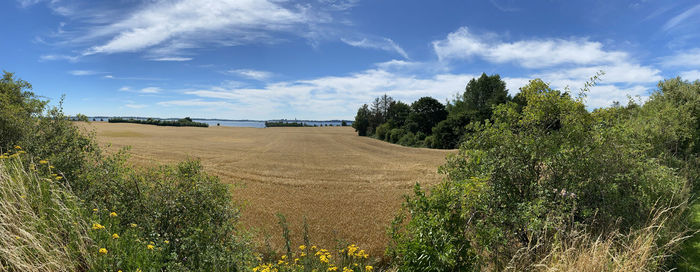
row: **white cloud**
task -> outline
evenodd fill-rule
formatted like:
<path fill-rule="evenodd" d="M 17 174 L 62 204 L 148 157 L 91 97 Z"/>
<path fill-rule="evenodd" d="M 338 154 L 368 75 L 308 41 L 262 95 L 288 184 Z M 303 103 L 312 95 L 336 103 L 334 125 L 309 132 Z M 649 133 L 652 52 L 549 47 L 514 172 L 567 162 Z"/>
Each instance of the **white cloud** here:
<path fill-rule="evenodd" d="M 603 45 L 598 42 L 592 42 L 585 39 L 574 39 L 570 40 L 558 39 L 524 40 L 510 43 L 498 41 L 493 35 L 486 35 L 480 37 L 471 33 L 467 27 L 461 27 L 456 31 L 449 34 L 446 39 L 433 42 L 433 49 L 440 60 L 450 60 L 467 59 L 475 56 L 479 56 L 490 62 L 500 63 L 513 62 L 528 68 L 537 68 L 550 67 L 565 64 L 588 65 L 619 62 L 625 61 L 628 57 L 627 53 L 619 51 L 609 51 L 603 50 Z"/>
<path fill-rule="evenodd" d="M 166 48 L 171 46 L 175 49 L 165 51 L 177 51 L 178 47 L 193 48 L 203 41 L 224 43 L 229 45 L 255 41 L 265 37 L 265 32 L 285 31 L 289 32 L 299 31 L 298 26 L 308 20 L 303 9 L 293 10 L 282 6 L 281 2 L 268 0 L 180 0 L 178 1 L 157 1 L 134 12 L 124 19 L 96 29 L 90 34 L 96 38 L 106 37 L 110 40 L 100 45 L 94 46 L 85 51 L 85 55 L 101 53 L 135 52 L 154 47 Z M 158 52 L 162 54 L 173 52 Z"/>
<path fill-rule="evenodd" d="M 684 21 L 690 18 L 694 18 L 698 19 L 696 14 L 700 13 L 700 4 L 694 6 L 675 16 L 667 21 L 663 28 L 667 31 L 675 27 L 680 24 Z"/>
<path fill-rule="evenodd" d="M 201 106 L 208 107 L 223 107 L 232 106 L 233 104 L 227 102 L 221 101 L 204 101 L 200 99 L 191 99 L 187 100 L 174 100 L 158 102 L 157 104 L 163 106 L 194 106 L 203 107 Z"/>
<path fill-rule="evenodd" d="M 680 73 L 680 75 L 682 79 L 691 81 L 700 80 L 700 70 L 692 70 L 688 71 L 685 71 Z"/>
<path fill-rule="evenodd" d="M 606 73 L 599 78 L 602 83 L 655 83 L 663 79 L 660 70 L 645 66 L 623 62 L 623 63 L 595 66 L 582 67 L 566 69 L 559 69 L 533 75 L 546 80 L 567 80 L 586 81 L 600 71 Z"/>
<path fill-rule="evenodd" d="M 69 71 L 68 73 L 75 76 L 84 76 L 91 75 L 102 74 L 105 72 L 101 72 L 89 70 L 71 70 L 73 71 Z"/>
<path fill-rule="evenodd" d="M 192 60 L 192 58 L 186 57 L 162 57 L 158 58 L 154 58 L 149 60 L 156 61 L 173 61 L 177 62 L 188 61 Z"/>
<path fill-rule="evenodd" d="M 161 88 L 157 87 L 147 87 L 140 89 L 133 89 L 132 87 L 128 86 L 124 86 L 120 88 L 119 91 L 128 92 L 134 92 L 139 93 L 152 94 L 159 93 L 163 90 Z"/>
<path fill-rule="evenodd" d="M 47 54 L 49 55 L 44 55 L 40 56 L 40 61 L 47 61 L 66 60 L 72 62 L 76 62 L 78 61 L 80 57 L 76 56 L 63 55 L 57 54 Z"/>
<path fill-rule="evenodd" d="M 145 87 L 147 88 L 142 88 L 139 92 L 143 93 L 147 93 L 151 94 L 155 93 L 159 93 L 163 90 L 161 88 L 157 87 Z"/>
<path fill-rule="evenodd" d="M 354 47 L 366 48 L 377 49 L 396 53 L 400 55 L 405 59 L 409 59 L 407 53 L 398 45 L 392 40 L 387 38 L 373 39 L 363 38 L 359 40 L 354 40 L 343 38 L 340 40 L 345 43 Z"/>
<path fill-rule="evenodd" d="M 682 52 L 678 52 L 674 55 L 665 57 L 662 63 L 664 66 L 685 67 L 700 67 L 700 48 L 693 48 L 695 49 L 690 49 Z"/>
<path fill-rule="evenodd" d="M 237 69 L 235 70 L 229 70 L 228 73 L 233 74 L 247 78 L 263 81 L 269 78 L 273 75 L 271 72 L 257 70 L 249 69 Z"/>
<path fill-rule="evenodd" d="M 137 109 L 141 109 L 146 107 L 149 105 L 141 104 L 135 104 L 129 103 L 131 104 L 126 104 L 123 106 L 130 108 Z"/>

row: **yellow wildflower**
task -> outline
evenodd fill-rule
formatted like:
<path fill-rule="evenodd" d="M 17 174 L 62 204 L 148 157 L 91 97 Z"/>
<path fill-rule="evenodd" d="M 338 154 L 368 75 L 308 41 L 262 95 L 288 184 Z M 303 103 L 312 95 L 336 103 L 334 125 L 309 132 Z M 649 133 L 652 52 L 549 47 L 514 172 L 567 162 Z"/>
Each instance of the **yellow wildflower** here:
<path fill-rule="evenodd" d="M 107 249 L 105 248 L 100 248 L 99 251 L 99 253 L 104 255 L 108 253 Z"/>
<path fill-rule="evenodd" d="M 306 247 L 305 245 L 301 245 L 300 244 L 299 249 L 303 251 L 304 249 L 305 251 Z"/>
<path fill-rule="evenodd" d="M 295 258 L 294 261 L 295 265 L 297 262 L 298 264 L 299 258 Z"/>
<path fill-rule="evenodd" d="M 133 223 L 132 224 L 131 222 L 130 227 L 135 228 L 137 227 L 137 224 Z"/>
<path fill-rule="evenodd" d="M 331 266 L 333 267 L 330 267 L 326 270 L 330 272 L 331 271 L 336 271 L 339 269 L 335 266 Z"/>
<path fill-rule="evenodd" d="M 169 240 L 165 240 L 164 242 L 165 244 L 169 244 Z"/>
<path fill-rule="evenodd" d="M 365 271 L 373 271 L 373 267 L 369 265 L 368 264 L 365 268 Z"/>
<path fill-rule="evenodd" d="M 142 272 L 142 270 L 138 268 L 137 268 L 135 272 Z"/>
<path fill-rule="evenodd" d="M 320 261 L 324 263 L 329 263 L 329 260 L 327 256 L 325 255 L 321 255 L 319 258 Z"/>
<path fill-rule="evenodd" d="M 50 167 L 49 165 L 49 169 L 54 169 L 55 168 L 52 164 Z"/>
<path fill-rule="evenodd" d="M 116 212 L 112 212 L 108 215 L 111 217 L 116 217 L 117 215 L 117 213 Z"/>
<path fill-rule="evenodd" d="M 99 209 L 95 208 L 94 207 L 93 212 L 98 212 L 98 210 Z"/>
<path fill-rule="evenodd" d="M 343 267 L 343 272 L 355 272 L 353 270 L 348 268 L 349 267 Z"/>
<path fill-rule="evenodd" d="M 64 177 L 61 176 L 58 176 L 54 179 L 59 180 L 60 180 Z"/>
<path fill-rule="evenodd" d="M 119 239 L 119 235 L 116 233 L 115 232 L 112 236 L 113 239 Z"/>
<path fill-rule="evenodd" d="M 16 153 L 22 154 L 26 154 L 26 152 L 22 150 L 21 150 Z"/>
<path fill-rule="evenodd" d="M 284 263 L 284 261 L 282 260 L 278 260 L 278 265 L 280 265 Z"/>
<path fill-rule="evenodd" d="M 92 228 L 94 230 L 98 230 L 106 228 L 102 225 L 98 223 L 93 223 Z"/>
<path fill-rule="evenodd" d="M 20 146 L 16 145 L 13 147 L 16 149 L 22 149 Z"/>
<path fill-rule="evenodd" d="M 154 249 L 154 245 L 148 244 L 147 247 L 149 250 L 153 250 Z"/>
<path fill-rule="evenodd" d="M 303 251 L 300 255 L 301 257 L 305 257 L 307 254 L 304 252 Z"/>
<path fill-rule="evenodd" d="M 311 250 L 315 250 L 313 251 L 317 250 L 317 247 L 316 246 L 312 246 L 311 249 Z"/>
<path fill-rule="evenodd" d="M 42 164 L 46 164 L 49 162 L 46 160 L 40 160 L 39 163 Z"/>
<path fill-rule="evenodd" d="M 281 258 L 282 260 L 286 260 L 287 256 L 286 255 L 282 255 Z"/>

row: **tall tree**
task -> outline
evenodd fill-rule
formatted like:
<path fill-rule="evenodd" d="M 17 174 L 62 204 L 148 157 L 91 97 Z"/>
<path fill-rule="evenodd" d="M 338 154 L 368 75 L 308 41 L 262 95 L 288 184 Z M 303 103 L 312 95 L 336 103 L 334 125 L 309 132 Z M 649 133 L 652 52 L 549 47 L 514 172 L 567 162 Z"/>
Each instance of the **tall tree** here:
<path fill-rule="evenodd" d="M 429 135 L 435 125 L 446 118 L 448 114 L 444 105 L 437 100 L 431 97 L 422 97 L 411 105 L 412 112 L 409 116 L 409 122 L 414 122 L 417 126 L 416 130 Z"/>
<path fill-rule="evenodd" d="M 364 104 L 360 109 L 359 107 L 357 114 L 353 123 L 352 126 L 358 133 L 359 136 L 367 136 L 368 131 L 369 129 L 370 121 L 372 114 L 367 104 Z"/>
<path fill-rule="evenodd" d="M 467 113 L 465 115 L 474 121 L 482 121 L 491 117 L 492 112 L 494 105 L 502 104 L 510 100 L 505 82 L 503 82 L 498 74 L 488 76 L 484 73 L 477 79 L 473 79 L 469 81 L 462 96 L 455 99 L 452 104 L 448 104 L 447 108 L 451 114 Z"/>
<path fill-rule="evenodd" d="M 411 112 L 411 107 L 407 104 L 400 101 L 392 101 L 388 108 L 387 115 L 387 122 L 389 122 L 392 127 L 396 128 L 404 126 Z"/>

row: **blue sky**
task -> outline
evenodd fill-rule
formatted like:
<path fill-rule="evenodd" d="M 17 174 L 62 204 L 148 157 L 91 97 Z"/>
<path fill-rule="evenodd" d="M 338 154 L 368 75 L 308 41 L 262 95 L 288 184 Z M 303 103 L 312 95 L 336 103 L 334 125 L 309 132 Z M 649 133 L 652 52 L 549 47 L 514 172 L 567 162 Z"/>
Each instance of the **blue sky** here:
<path fill-rule="evenodd" d="M 358 107 L 384 93 L 409 103 L 424 95 L 444 101 L 463 91 L 468 80 L 483 73 L 502 75 L 512 95 L 531 79 L 539 77 L 558 89 L 568 87 L 575 93 L 598 70 L 606 72 L 598 86 L 590 90 L 587 102 L 590 108 L 608 106 L 613 101 L 627 101 L 628 96 L 644 100 L 661 79 L 679 76 L 692 81 L 700 78 L 700 3 L 696 1 L 532 1 L 498 0 L 486 1 L 324 0 L 291 1 L 275 0 L 8 0 L 0 2 L 0 67 L 33 84 L 36 93 L 55 102 L 65 93 L 64 109 L 69 114 L 82 113 L 87 115 L 261 119 L 286 118 L 313 119 L 352 119 Z"/>

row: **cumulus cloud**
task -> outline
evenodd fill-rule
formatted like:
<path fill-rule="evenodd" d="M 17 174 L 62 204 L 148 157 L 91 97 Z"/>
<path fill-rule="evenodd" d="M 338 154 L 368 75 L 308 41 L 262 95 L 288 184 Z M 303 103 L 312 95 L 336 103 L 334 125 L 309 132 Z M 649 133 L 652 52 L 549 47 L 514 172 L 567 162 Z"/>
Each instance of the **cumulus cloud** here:
<path fill-rule="evenodd" d="M 700 48 L 694 48 L 683 51 L 678 52 L 674 55 L 665 57 L 662 63 L 664 66 L 675 67 L 700 67 Z"/>
<path fill-rule="evenodd" d="M 621 62 L 627 59 L 627 53 L 619 51 L 605 51 L 601 43 L 589 41 L 585 39 L 573 39 L 569 40 L 559 39 L 523 40 L 510 43 L 500 41 L 492 35 L 479 36 L 471 33 L 467 27 L 462 27 L 451 33 L 443 40 L 434 41 L 432 45 L 435 52 L 440 60 L 453 60 L 466 59 L 476 56 L 480 57 L 490 62 L 500 63 L 513 62 L 527 68 L 542 68 L 565 64 L 586 65 Z"/>
<path fill-rule="evenodd" d="M 682 79 L 691 81 L 700 80 L 700 70 L 692 70 L 688 71 L 684 71 L 680 73 L 680 75 Z"/>
<path fill-rule="evenodd" d="M 387 38 L 371 39 L 367 38 L 363 38 L 358 40 L 354 40 L 345 38 L 341 38 L 341 41 L 351 46 L 355 47 L 377 49 L 396 53 L 406 59 L 409 59 L 407 53 L 397 44 L 392 40 Z"/>

